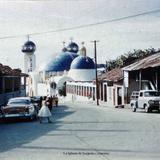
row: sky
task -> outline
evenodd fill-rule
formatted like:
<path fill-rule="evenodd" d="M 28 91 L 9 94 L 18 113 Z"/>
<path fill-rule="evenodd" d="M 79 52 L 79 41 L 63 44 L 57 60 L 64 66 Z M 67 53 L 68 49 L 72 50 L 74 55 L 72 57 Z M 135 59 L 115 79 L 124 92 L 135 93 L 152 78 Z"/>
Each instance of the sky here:
<path fill-rule="evenodd" d="M 27 35 L 30 34 L 30 40 L 36 44 L 37 48 L 36 53 L 35 51 L 37 68 L 47 62 L 61 52 L 63 46 L 62 42 L 65 41 L 67 46 L 71 38 L 81 47 L 81 42 L 84 42 L 87 49 L 87 55 L 93 58 L 94 56 L 94 44 L 90 41 L 98 40 L 97 47 L 97 59 L 98 63 L 105 63 L 106 60 L 114 59 L 117 57 L 134 49 L 144 49 L 152 47 L 156 48 L 160 48 L 160 0 L 58 0 L 15 0 L 0 0 L 0 63 L 7 65 L 13 68 L 21 68 L 23 71 L 24 53 L 21 52 L 21 47 L 27 40 Z"/>

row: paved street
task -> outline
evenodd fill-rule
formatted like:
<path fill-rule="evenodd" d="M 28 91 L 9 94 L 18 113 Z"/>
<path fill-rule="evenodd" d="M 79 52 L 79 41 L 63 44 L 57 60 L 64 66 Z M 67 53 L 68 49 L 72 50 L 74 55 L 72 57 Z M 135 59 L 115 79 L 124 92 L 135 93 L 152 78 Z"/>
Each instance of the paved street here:
<path fill-rule="evenodd" d="M 89 104 L 79 104 L 63 103 L 59 107 L 54 109 L 52 118 L 53 122 L 52 124 L 45 123 L 41 124 L 37 121 L 31 122 L 30 121 L 16 122 L 18 121 L 2 123 L 0 125 L 0 160 L 71 160 L 135 160 L 149 159 L 148 160 L 160 159 L 160 114 L 154 113 L 147 114 L 141 111 L 134 113 L 127 109 L 117 109 L 109 107 L 99 107 Z"/>

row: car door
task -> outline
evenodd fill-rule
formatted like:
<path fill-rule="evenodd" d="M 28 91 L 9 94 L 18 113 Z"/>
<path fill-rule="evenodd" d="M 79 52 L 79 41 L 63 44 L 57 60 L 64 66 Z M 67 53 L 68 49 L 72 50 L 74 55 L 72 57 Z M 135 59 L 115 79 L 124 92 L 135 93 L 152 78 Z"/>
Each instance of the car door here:
<path fill-rule="evenodd" d="M 138 108 L 143 108 L 144 98 L 144 93 L 142 92 L 139 93 L 138 104 Z"/>

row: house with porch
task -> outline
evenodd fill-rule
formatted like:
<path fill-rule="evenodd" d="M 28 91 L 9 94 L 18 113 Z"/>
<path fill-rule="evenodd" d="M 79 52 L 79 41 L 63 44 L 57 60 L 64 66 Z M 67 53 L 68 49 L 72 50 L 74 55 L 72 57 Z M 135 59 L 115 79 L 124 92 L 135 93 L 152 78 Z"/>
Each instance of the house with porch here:
<path fill-rule="evenodd" d="M 144 89 L 160 90 L 160 53 L 157 53 L 146 57 L 131 64 L 123 68 L 122 67 L 124 79 L 124 84 L 126 99 L 125 103 L 129 103 L 130 96 L 133 91 L 138 91 Z"/>
<path fill-rule="evenodd" d="M 0 64 L 0 106 L 1 106 L 7 103 L 8 99 L 14 97 L 22 96 L 26 96 L 26 77 L 29 75 L 22 73 L 20 69 L 13 69 L 8 66 Z"/>

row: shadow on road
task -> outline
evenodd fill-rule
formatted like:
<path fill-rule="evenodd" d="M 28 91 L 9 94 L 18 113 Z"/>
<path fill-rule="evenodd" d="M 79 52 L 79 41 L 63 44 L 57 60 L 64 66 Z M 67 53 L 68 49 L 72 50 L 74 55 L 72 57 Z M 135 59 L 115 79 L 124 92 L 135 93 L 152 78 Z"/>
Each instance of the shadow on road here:
<path fill-rule="evenodd" d="M 135 112 L 137 113 L 150 114 L 154 115 L 152 114 L 160 114 L 160 112 L 156 110 L 151 111 L 153 112 L 146 113 L 145 110 L 140 110 L 140 109 Z"/>
<path fill-rule="evenodd" d="M 68 111 L 68 107 L 64 105 L 60 105 L 59 107 L 53 109 L 52 113 L 53 117 L 52 116 L 53 123 L 44 123 L 40 124 L 38 120 L 36 121 L 30 121 L 25 119 L 21 120 L 17 119 L 7 119 L 0 122 L 0 152 L 5 152 L 5 151 L 20 147 L 25 144 L 33 141 L 48 133 L 48 132 L 56 130 L 62 124 L 57 124 L 53 122 L 56 121 L 64 117 L 74 113 L 74 111 Z"/>

